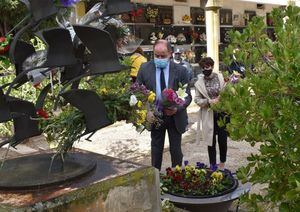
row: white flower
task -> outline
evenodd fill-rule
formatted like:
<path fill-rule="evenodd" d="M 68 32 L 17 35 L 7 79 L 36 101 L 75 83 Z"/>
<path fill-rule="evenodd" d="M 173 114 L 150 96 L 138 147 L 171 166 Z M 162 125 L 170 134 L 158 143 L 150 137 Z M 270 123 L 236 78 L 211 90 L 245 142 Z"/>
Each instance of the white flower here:
<path fill-rule="evenodd" d="M 286 16 L 283 18 L 283 23 L 286 24 L 286 23 L 289 18 L 290 17 Z"/>
<path fill-rule="evenodd" d="M 130 99 L 129 103 L 131 107 L 136 105 L 138 101 L 135 95 L 131 95 L 130 98 Z"/>
<path fill-rule="evenodd" d="M 255 96 L 255 93 L 251 87 L 249 87 L 248 90 L 249 91 L 251 96 Z"/>
<path fill-rule="evenodd" d="M 184 100 L 186 99 L 184 98 L 188 96 L 188 94 L 186 92 L 187 84 L 186 84 L 181 87 L 179 87 L 178 91 L 176 91 L 177 96 L 181 99 Z"/>

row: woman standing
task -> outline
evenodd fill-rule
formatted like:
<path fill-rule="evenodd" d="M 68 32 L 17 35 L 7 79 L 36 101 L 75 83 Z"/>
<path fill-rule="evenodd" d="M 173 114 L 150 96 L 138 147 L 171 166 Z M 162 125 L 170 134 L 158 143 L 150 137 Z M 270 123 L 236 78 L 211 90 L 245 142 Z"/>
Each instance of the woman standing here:
<path fill-rule="evenodd" d="M 203 69 L 203 74 L 198 75 L 198 79 L 195 84 L 195 103 L 200 106 L 200 117 L 199 117 L 202 122 L 202 131 L 204 140 L 208 148 L 209 161 L 211 166 L 216 166 L 216 139 L 218 142 L 220 153 L 220 163 L 218 167 L 220 169 L 224 169 L 226 160 L 227 150 L 227 133 L 224 125 L 223 127 L 218 125 L 217 121 L 224 118 L 225 115 L 222 113 L 217 113 L 211 109 L 211 105 L 218 103 L 219 99 L 219 95 L 224 86 L 224 79 L 222 75 L 217 73 L 213 72 L 214 65 L 214 61 L 209 57 L 203 59 L 199 62 L 199 66 Z"/>

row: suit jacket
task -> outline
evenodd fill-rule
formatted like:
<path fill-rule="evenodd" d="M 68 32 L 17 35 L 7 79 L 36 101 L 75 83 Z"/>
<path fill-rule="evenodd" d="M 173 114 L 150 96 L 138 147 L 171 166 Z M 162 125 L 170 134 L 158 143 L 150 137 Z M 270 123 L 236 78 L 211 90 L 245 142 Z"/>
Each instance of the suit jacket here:
<path fill-rule="evenodd" d="M 153 60 L 149 61 L 149 62 L 142 64 L 138 73 L 137 80 L 139 83 L 144 85 L 150 90 L 154 92 L 156 92 L 156 68 Z M 190 83 L 189 82 L 189 77 L 186 68 L 180 65 L 176 64 L 172 61 L 170 61 L 169 70 L 169 75 L 168 88 L 172 88 L 175 91 L 177 91 L 179 87 L 179 82 L 183 85 Z M 188 86 L 185 92 L 189 95 L 185 98 L 185 103 L 182 107 L 178 107 L 177 113 L 174 116 L 175 124 L 178 131 L 178 132 L 183 133 L 185 132 L 187 124 L 187 114 L 186 107 L 191 103 L 192 97 L 190 91 L 190 87 Z"/>

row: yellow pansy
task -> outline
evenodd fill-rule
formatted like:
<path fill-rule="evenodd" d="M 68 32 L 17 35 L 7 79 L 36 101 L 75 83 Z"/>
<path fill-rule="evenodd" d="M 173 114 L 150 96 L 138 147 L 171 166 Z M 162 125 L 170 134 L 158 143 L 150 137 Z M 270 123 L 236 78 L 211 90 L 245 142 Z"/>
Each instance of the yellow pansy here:
<path fill-rule="evenodd" d="M 178 165 L 176 165 L 175 169 L 176 171 L 181 173 L 182 171 L 180 166 Z"/>
<path fill-rule="evenodd" d="M 148 102 L 153 103 L 154 102 L 156 97 L 155 93 L 151 91 L 149 94 L 148 98 Z"/>
<path fill-rule="evenodd" d="M 223 178 L 223 174 L 221 172 L 217 171 L 215 172 L 213 172 L 211 176 L 212 178 L 218 181 L 221 181 Z"/>
<path fill-rule="evenodd" d="M 108 93 L 107 89 L 105 88 L 101 88 L 100 91 L 99 91 L 101 95 L 107 95 Z"/>
<path fill-rule="evenodd" d="M 141 108 L 143 104 L 142 103 L 140 100 L 137 102 L 137 107 L 140 108 Z"/>
<path fill-rule="evenodd" d="M 137 124 L 140 125 L 144 123 L 146 119 L 147 113 L 147 111 L 145 110 L 138 110 L 136 111 L 138 116 L 137 120 Z"/>

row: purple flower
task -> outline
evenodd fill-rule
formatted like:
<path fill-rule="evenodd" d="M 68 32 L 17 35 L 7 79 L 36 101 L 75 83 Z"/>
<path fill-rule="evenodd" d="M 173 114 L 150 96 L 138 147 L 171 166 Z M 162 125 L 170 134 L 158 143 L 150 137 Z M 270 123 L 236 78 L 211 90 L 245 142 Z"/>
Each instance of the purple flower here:
<path fill-rule="evenodd" d="M 187 166 L 189 162 L 186 160 L 184 162 L 185 167 L 186 166 Z"/>
<path fill-rule="evenodd" d="M 132 84 L 131 83 L 130 89 L 131 91 L 135 91 L 139 88 L 139 84 L 136 82 Z"/>
<path fill-rule="evenodd" d="M 211 163 L 210 168 L 212 171 L 216 171 L 218 169 L 218 165 L 216 164 L 212 164 Z"/>
<path fill-rule="evenodd" d="M 200 162 L 197 162 L 196 165 L 196 167 L 200 169 L 205 168 L 205 164 Z"/>
<path fill-rule="evenodd" d="M 143 85 L 140 86 L 140 90 L 144 95 L 148 95 L 150 91 Z"/>
<path fill-rule="evenodd" d="M 177 98 L 178 98 L 176 93 L 174 93 L 176 92 L 172 93 L 172 100 L 175 102 Z"/>
<path fill-rule="evenodd" d="M 62 5 L 66 7 L 68 7 L 72 5 L 77 3 L 79 0 L 60 0 Z"/>
<path fill-rule="evenodd" d="M 175 98 L 175 103 L 178 105 L 183 105 L 184 103 L 184 101 L 183 100 L 179 98 Z"/>
<path fill-rule="evenodd" d="M 239 78 L 237 76 L 233 75 L 234 76 L 230 77 L 230 82 L 233 84 L 235 84 L 239 82 Z"/>

